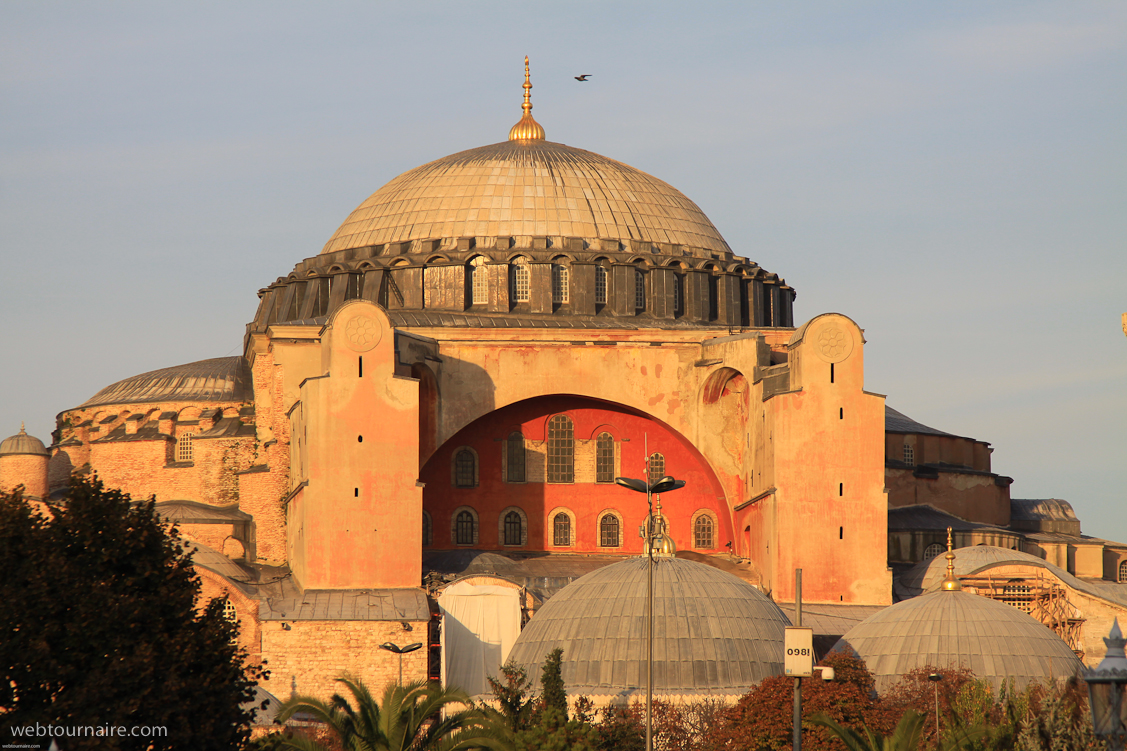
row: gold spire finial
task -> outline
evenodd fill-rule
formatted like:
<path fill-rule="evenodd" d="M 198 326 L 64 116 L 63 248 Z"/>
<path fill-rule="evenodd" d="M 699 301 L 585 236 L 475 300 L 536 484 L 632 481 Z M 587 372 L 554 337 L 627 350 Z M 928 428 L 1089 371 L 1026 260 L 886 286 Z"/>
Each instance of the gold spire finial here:
<path fill-rule="evenodd" d="M 25 425 L 24 421 L 21 421 L 21 424 L 20 433 L 23 434 L 25 433 Z"/>
<path fill-rule="evenodd" d="M 942 590 L 947 591 L 961 591 L 961 585 L 955 576 L 954 569 L 955 554 L 953 552 L 952 531 L 952 527 L 947 527 L 947 552 L 945 556 L 947 560 L 947 568 L 945 576 L 941 586 Z"/>
<path fill-rule="evenodd" d="M 538 124 L 531 115 L 532 105 L 530 95 L 532 87 L 530 80 L 529 58 L 525 55 L 525 80 L 523 85 L 524 93 L 524 100 L 522 105 L 523 115 L 519 122 L 510 129 L 509 140 L 545 140 L 545 132 L 543 127 Z"/>
<path fill-rule="evenodd" d="M 650 546 L 653 545 L 653 556 L 658 557 L 674 557 L 676 552 L 676 545 L 669 533 L 668 524 L 663 515 L 660 495 L 654 495 L 654 509 L 652 519 L 647 520 L 650 531 L 643 546 L 643 556 L 649 555 Z"/>

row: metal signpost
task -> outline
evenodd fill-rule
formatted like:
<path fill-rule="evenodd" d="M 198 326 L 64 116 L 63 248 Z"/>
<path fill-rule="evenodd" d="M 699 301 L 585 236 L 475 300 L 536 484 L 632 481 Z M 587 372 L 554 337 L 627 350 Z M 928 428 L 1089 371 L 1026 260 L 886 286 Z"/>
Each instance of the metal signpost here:
<path fill-rule="evenodd" d="M 794 678 L 793 737 L 793 751 L 801 751 L 801 721 L 802 713 L 801 690 L 801 681 L 803 677 L 810 677 L 813 673 L 814 654 L 812 640 L 812 628 L 802 628 L 802 569 L 795 569 L 795 588 L 796 593 L 795 608 L 796 615 L 794 627 L 786 627 L 784 641 L 784 664 L 785 674 Z"/>

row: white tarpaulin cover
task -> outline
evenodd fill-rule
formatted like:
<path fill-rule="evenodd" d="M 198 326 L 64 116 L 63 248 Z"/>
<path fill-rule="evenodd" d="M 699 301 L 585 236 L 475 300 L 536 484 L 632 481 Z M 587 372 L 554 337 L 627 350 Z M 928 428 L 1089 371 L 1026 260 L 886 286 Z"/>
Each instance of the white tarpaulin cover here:
<path fill-rule="evenodd" d="M 490 693 L 487 676 L 500 677 L 500 670 L 520 633 L 521 612 L 518 589 L 494 585 L 475 585 L 468 582 L 460 582 L 445 589 L 437 600 L 443 612 L 442 629 L 443 659 L 443 685 L 461 687 L 471 696 Z"/>

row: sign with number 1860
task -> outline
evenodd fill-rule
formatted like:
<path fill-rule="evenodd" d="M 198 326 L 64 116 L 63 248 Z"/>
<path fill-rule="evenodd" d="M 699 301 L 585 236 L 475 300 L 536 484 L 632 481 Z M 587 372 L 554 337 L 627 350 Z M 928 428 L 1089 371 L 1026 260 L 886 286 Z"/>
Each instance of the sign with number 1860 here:
<path fill-rule="evenodd" d="M 814 654 L 812 644 L 812 629 L 801 627 L 786 627 L 784 643 L 784 666 L 786 675 L 794 677 L 811 677 L 814 660 Z"/>

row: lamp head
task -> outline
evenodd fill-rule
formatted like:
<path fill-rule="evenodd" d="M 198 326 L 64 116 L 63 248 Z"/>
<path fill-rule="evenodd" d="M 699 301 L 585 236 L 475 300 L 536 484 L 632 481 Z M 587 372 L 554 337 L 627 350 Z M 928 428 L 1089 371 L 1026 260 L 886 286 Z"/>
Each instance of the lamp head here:
<path fill-rule="evenodd" d="M 647 484 L 643 481 L 638 479 L 622 477 L 615 478 L 615 484 L 616 484 L 637 492 L 646 493 L 648 490 Z"/>
<path fill-rule="evenodd" d="M 670 476 L 664 476 L 656 482 L 649 488 L 650 492 L 654 494 L 671 492 L 679 489 L 685 486 L 686 482 L 682 480 L 677 480 Z"/>
<path fill-rule="evenodd" d="M 380 648 L 397 654 L 401 654 L 401 649 L 396 645 L 390 642 L 386 642 L 378 646 Z"/>

